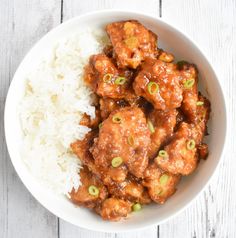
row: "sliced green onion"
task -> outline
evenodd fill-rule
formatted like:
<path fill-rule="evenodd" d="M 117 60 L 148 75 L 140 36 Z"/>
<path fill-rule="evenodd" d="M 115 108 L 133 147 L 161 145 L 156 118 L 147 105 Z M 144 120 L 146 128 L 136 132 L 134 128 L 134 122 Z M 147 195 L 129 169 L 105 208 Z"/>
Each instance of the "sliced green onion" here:
<path fill-rule="evenodd" d="M 123 162 L 123 159 L 120 157 L 114 157 L 111 162 L 113 168 L 114 167 L 115 168 L 120 166 Z"/>
<path fill-rule="evenodd" d="M 189 150 L 193 150 L 195 147 L 195 141 L 192 139 L 188 141 L 187 144 L 187 149 Z"/>
<path fill-rule="evenodd" d="M 149 129 L 151 133 L 154 133 L 155 131 L 155 129 L 151 121 L 149 120 L 148 119 L 147 124 Z"/>
<path fill-rule="evenodd" d="M 184 82 L 184 88 L 188 89 L 192 88 L 193 84 L 194 86 L 195 80 L 196 79 L 192 78 L 187 80 Z"/>
<path fill-rule="evenodd" d="M 98 128 L 100 129 L 102 127 L 102 123 L 103 122 L 99 123 Z"/>
<path fill-rule="evenodd" d="M 162 195 L 163 191 L 163 189 L 161 188 L 157 188 L 159 189 L 155 189 L 157 190 L 155 191 L 158 196 Z"/>
<path fill-rule="evenodd" d="M 161 185 L 165 186 L 167 183 L 169 179 L 169 176 L 167 174 L 163 174 L 160 178 L 159 180 Z"/>
<path fill-rule="evenodd" d="M 92 185 L 90 187 L 89 185 L 88 191 L 90 195 L 94 196 L 98 196 L 99 194 L 99 190 L 96 186 Z"/>
<path fill-rule="evenodd" d="M 199 106 L 205 105 L 204 104 L 204 102 L 202 101 L 197 101 L 196 105 Z"/>
<path fill-rule="evenodd" d="M 158 154 L 159 156 L 164 158 L 167 157 L 168 157 L 168 153 L 164 150 L 160 150 Z"/>
<path fill-rule="evenodd" d="M 132 146 L 134 145 L 134 137 L 131 135 L 129 135 L 128 140 L 127 140 L 129 145 Z"/>
<path fill-rule="evenodd" d="M 139 211 L 143 208 L 142 207 L 140 203 L 136 203 L 132 205 L 132 210 L 135 212 Z"/>
<path fill-rule="evenodd" d="M 115 84 L 120 85 L 122 85 L 128 80 L 124 77 L 117 77 L 115 80 Z"/>
<path fill-rule="evenodd" d="M 112 121 L 117 124 L 120 124 L 122 120 L 122 118 L 120 116 L 116 115 L 115 114 L 112 118 Z"/>
<path fill-rule="evenodd" d="M 155 82 L 149 82 L 147 86 L 148 90 L 148 92 L 152 95 L 156 94 L 157 93 L 159 89 L 159 85 Z"/>
<path fill-rule="evenodd" d="M 107 82 L 111 81 L 111 80 L 113 76 L 113 74 L 108 74 L 110 73 L 106 74 L 103 76 L 103 82 Z"/>

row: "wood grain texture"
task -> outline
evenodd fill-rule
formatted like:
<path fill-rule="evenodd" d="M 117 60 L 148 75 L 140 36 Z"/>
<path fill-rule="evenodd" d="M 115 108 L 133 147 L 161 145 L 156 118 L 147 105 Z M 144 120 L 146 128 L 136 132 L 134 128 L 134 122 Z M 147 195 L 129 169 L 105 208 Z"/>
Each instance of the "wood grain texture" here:
<path fill-rule="evenodd" d="M 217 71 L 225 93 L 226 97 L 229 115 L 229 128 L 228 141 L 226 150 L 227 152 L 216 175 L 204 193 L 184 212 L 170 221 L 160 226 L 160 237 L 171 238 L 175 233 L 175 237 L 187 238 L 192 237 L 207 238 L 220 237 L 218 238 L 232 237 L 236 237 L 236 205 L 235 201 L 236 197 L 236 179 L 235 174 L 236 168 L 235 157 L 236 153 L 235 146 L 235 105 L 236 96 L 235 92 L 236 88 L 235 78 L 236 60 L 236 23 L 235 19 L 236 15 L 236 1 L 230 1 L 214 0 L 202 1 L 196 0 L 192 1 L 178 0 L 180 1 L 163 0 L 162 7 L 162 17 L 166 20 L 173 23 L 181 29 L 188 33 L 199 45 L 204 52 L 206 52 L 207 56 Z"/>
<path fill-rule="evenodd" d="M 53 27 L 59 23 L 60 19 L 60 2 L 57 0 L 38 1 L 40 0 L 19 0 L 1 0 L 0 3 L 0 88 L 0 238 L 24 238 L 33 237 L 40 238 L 44 237 L 57 238 L 57 218 L 50 213 L 39 204 L 26 189 L 15 172 L 9 158 L 5 144 L 3 123 L 4 105 L 6 93 L 11 80 L 16 68 L 29 48 L 43 35 Z"/>

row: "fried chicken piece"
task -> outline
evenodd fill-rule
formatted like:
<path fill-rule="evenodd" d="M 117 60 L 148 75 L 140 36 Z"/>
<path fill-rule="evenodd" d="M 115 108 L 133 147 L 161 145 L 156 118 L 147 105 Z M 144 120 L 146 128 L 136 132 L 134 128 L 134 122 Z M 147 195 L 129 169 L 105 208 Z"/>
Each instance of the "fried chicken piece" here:
<path fill-rule="evenodd" d="M 198 95 L 198 90 L 197 86 L 198 78 L 198 74 L 197 70 L 195 66 L 186 62 L 186 63 L 181 64 L 180 69 L 181 80 L 181 84 L 183 88 L 183 99 L 181 107 L 182 112 L 183 111 L 187 118 L 189 122 L 194 122 L 196 118 L 197 109 Z"/>
<path fill-rule="evenodd" d="M 189 124 L 185 122 L 181 123 L 171 142 L 167 146 L 163 147 L 167 154 L 167 156 L 158 156 L 155 160 L 159 167 L 164 170 L 174 174 L 178 174 L 187 175 L 193 172 L 196 168 L 198 164 L 199 158 L 197 148 L 202 142 L 202 140 L 205 134 L 207 129 L 206 125 L 209 118 L 210 108 L 210 104 L 208 100 L 200 95 L 199 99 L 203 102 L 203 105 L 197 107 L 196 117 L 196 124 Z"/>
<path fill-rule="evenodd" d="M 97 55 L 93 55 L 90 57 L 89 64 L 85 68 L 85 72 L 84 79 L 87 85 L 97 94 L 102 97 L 107 97 L 117 99 L 121 99 L 125 97 L 130 93 L 130 85 L 133 72 L 129 70 L 118 70 L 110 58 L 109 58 L 104 54 L 99 54 Z"/>
<path fill-rule="evenodd" d="M 99 134 L 95 131 L 90 131 L 92 132 L 87 133 L 84 139 L 82 140 L 78 140 L 75 142 L 71 144 L 71 148 L 74 154 L 76 154 L 79 159 L 81 160 L 82 164 L 87 166 L 89 170 L 93 172 L 98 178 L 102 180 L 105 185 L 107 184 L 111 184 L 113 182 L 120 182 L 124 181 L 126 177 L 128 172 L 126 166 L 121 166 L 117 168 L 109 167 L 106 168 L 99 166 L 96 165 L 92 155 L 90 151 L 90 147 L 92 146 L 94 142 L 94 138 Z"/>
<path fill-rule="evenodd" d="M 157 110 L 153 110 L 149 115 L 149 122 L 147 122 L 152 124 L 148 126 L 153 126 L 154 131 L 151 135 L 151 143 L 149 149 L 149 158 L 153 158 L 157 153 L 160 147 L 169 140 L 173 133 L 174 128 L 176 124 L 177 113 L 176 109 L 172 109 L 174 110 L 167 111 Z"/>
<path fill-rule="evenodd" d="M 143 204 L 147 204 L 151 202 L 151 200 L 145 188 L 142 186 L 141 181 L 138 181 L 137 179 L 130 175 L 129 174 L 125 181 L 118 183 L 113 183 L 107 186 L 109 193 L 118 198 L 125 199 L 123 200 L 128 200 L 132 202 L 137 202 Z"/>
<path fill-rule="evenodd" d="M 103 121 L 102 127 L 100 128 L 99 137 L 96 139 L 91 151 L 95 160 L 95 165 L 107 168 L 112 166 L 112 160 L 117 157 L 122 161 L 122 164 L 126 165 L 130 173 L 139 178 L 143 176 L 143 173 L 146 168 L 148 164 L 148 151 L 150 140 L 150 133 L 147 127 L 147 124 L 145 116 L 141 109 L 134 107 L 126 107 L 117 110 L 111 113 L 107 119 Z"/>
<path fill-rule="evenodd" d="M 148 188 L 148 192 L 150 196 L 153 201 L 159 204 L 163 204 L 167 199 L 175 193 L 177 184 L 179 183 L 181 176 L 179 175 L 174 175 L 170 173 L 164 171 L 159 168 L 158 167 L 156 163 L 151 163 L 148 167 L 145 172 L 145 177 L 143 183 L 143 185 L 147 187 Z"/>
<path fill-rule="evenodd" d="M 87 166 L 89 170 L 96 174 L 97 174 L 97 170 L 92 155 L 89 150 L 91 146 L 92 146 L 94 142 L 94 138 L 98 136 L 98 132 L 94 130 L 92 130 L 86 134 L 83 140 L 78 140 L 72 143 L 70 147 L 71 147 L 73 153 L 79 158 L 82 163 L 82 164 Z"/>
<path fill-rule="evenodd" d="M 142 65 L 140 71 L 134 80 L 133 87 L 137 95 L 142 96 L 148 101 L 152 103 L 156 110 L 169 110 L 174 109 L 180 107 L 183 98 L 182 94 L 183 92 L 182 87 L 180 84 L 180 77 L 175 65 L 171 63 L 166 63 L 160 60 L 151 59 L 147 59 Z"/>
<path fill-rule="evenodd" d="M 95 118 L 93 119 L 88 115 L 85 113 L 83 115 L 81 119 L 79 124 L 87 127 L 92 128 L 94 129 L 98 127 L 98 126 L 101 121 L 101 119 L 100 110 L 96 109 L 95 114 Z"/>
<path fill-rule="evenodd" d="M 80 170 L 81 185 L 76 191 L 74 188 L 70 194 L 70 199 L 75 203 L 81 206 L 87 207 L 89 208 L 93 208 L 107 198 L 108 195 L 106 187 L 103 184 L 98 178 L 87 169 L 87 167 L 82 167 L 84 168 Z M 98 195 L 91 195 L 89 192 L 89 188 L 91 185 L 96 187 L 99 191 Z"/>
<path fill-rule="evenodd" d="M 106 30 L 109 36 L 114 49 L 114 55 L 116 59 L 119 68 L 124 68 L 128 67 L 136 69 L 146 57 L 154 57 L 157 53 L 157 36 L 137 21 L 133 20 L 125 21 L 111 23 L 106 26 Z"/>
<path fill-rule="evenodd" d="M 170 53 L 163 51 L 165 50 L 159 49 L 159 52 L 158 59 L 164 62 L 169 63 L 170 63 L 174 61 L 174 55 Z"/>
<path fill-rule="evenodd" d="M 105 220 L 114 221 L 118 221 L 122 218 L 127 217 L 127 216 L 131 211 L 131 205 L 132 205 L 129 201 L 121 200 L 123 199 L 112 198 L 108 198 L 99 206 L 97 206 L 96 211 L 97 213 L 101 215 L 101 217 Z"/>

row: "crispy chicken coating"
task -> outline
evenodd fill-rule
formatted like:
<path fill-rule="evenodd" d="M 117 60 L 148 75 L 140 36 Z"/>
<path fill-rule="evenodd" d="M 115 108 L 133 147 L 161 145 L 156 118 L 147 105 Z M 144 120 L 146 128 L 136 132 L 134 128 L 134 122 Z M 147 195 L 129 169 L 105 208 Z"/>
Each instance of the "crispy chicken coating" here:
<path fill-rule="evenodd" d="M 154 110 L 150 113 L 148 117 L 149 119 L 149 124 L 150 122 L 152 126 L 153 124 L 153 131 L 151 134 L 151 143 L 149 149 L 149 158 L 152 158 L 157 155 L 159 148 L 169 140 L 173 133 L 176 122 L 177 112 L 174 108 L 173 110 L 167 111 L 158 110 Z"/>
<path fill-rule="evenodd" d="M 143 185 L 147 187 L 148 188 L 148 192 L 152 200 L 157 203 L 162 204 L 171 196 L 175 193 L 176 189 L 176 185 L 179 183 L 181 176 L 179 175 L 175 175 L 164 171 L 159 168 L 158 167 L 156 163 L 151 163 L 148 167 L 145 172 L 145 177 L 143 183 Z"/>
<path fill-rule="evenodd" d="M 109 58 L 104 54 L 100 54 L 96 55 L 92 55 L 90 58 L 89 63 L 85 68 L 84 80 L 90 88 L 100 96 L 112 98 L 117 99 L 121 99 L 126 97 L 126 95 L 130 93 L 130 86 L 132 75 L 132 71 L 128 70 L 118 70 L 110 58 Z"/>
<path fill-rule="evenodd" d="M 109 185 L 108 186 L 108 190 L 110 194 L 119 198 L 133 202 L 137 202 L 143 204 L 147 204 L 151 202 L 151 200 L 146 190 L 147 189 L 143 187 L 141 181 L 138 180 L 134 177 L 130 175 L 126 178 L 126 180 L 125 181 L 118 183 L 113 183 Z"/>
<path fill-rule="evenodd" d="M 90 116 L 85 113 L 84 114 L 80 121 L 80 125 L 86 126 L 90 128 L 94 128 L 93 129 L 97 128 L 99 124 L 101 121 L 101 119 L 100 110 L 96 109 L 95 114 L 95 118 L 92 119 Z"/>
<path fill-rule="evenodd" d="M 183 63 L 180 68 L 181 82 L 181 84 L 183 88 L 183 101 L 181 106 L 181 110 L 183 111 L 187 118 L 189 122 L 194 122 L 196 118 L 197 109 L 198 95 L 197 83 L 198 81 L 198 73 L 196 68 L 194 65 L 187 63 Z M 193 85 L 191 85 L 191 80 L 193 83 Z"/>
<path fill-rule="evenodd" d="M 171 63 L 166 63 L 160 60 L 151 59 L 147 59 L 141 67 L 140 71 L 134 80 L 133 87 L 137 95 L 142 96 L 147 100 L 152 103 L 156 110 L 169 110 L 174 109 L 180 107 L 183 97 L 183 92 L 182 87 L 180 84 L 180 78 L 179 73 L 176 69 L 175 65 Z"/>
<path fill-rule="evenodd" d="M 98 178 L 102 180 L 105 185 L 110 184 L 113 182 L 120 182 L 124 181 L 126 177 L 128 172 L 126 166 L 121 166 L 117 168 L 110 167 L 104 168 L 106 167 L 97 166 L 90 151 L 90 149 L 93 145 L 94 139 L 97 135 L 97 131 L 92 131 L 87 134 L 83 140 L 78 140 L 75 142 L 71 144 L 71 146 L 73 153 L 77 155 L 80 160 L 81 160 L 82 164 L 87 166 L 89 170 L 93 172 Z"/>
<path fill-rule="evenodd" d="M 133 20 L 128 21 L 124 21 L 111 23 L 106 26 L 106 30 L 109 36 L 114 49 L 114 55 L 117 61 L 118 66 L 121 68 L 129 67 L 135 69 L 137 68 L 146 57 L 154 57 L 157 53 L 157 36 L 137 21 Z"/>
<path fill-rule="evenodd" d="M 200 106 L 198 106 L 196 124 L 189 124 L 183 121 L 180 125 L 171 142 L 167 146 L 163 147 L 167 154 L 167 156 L 158 156 L 155 160 L 159 167 L 164 170 L 174 174 L 178 174 L 187 175 L 193 172 L 196 168 L 198 164 L 199 158 L 197 148 L 201 142 L 206 132 L 206 124 L 209 118 L 210 106 L 208 100 L 202 97 L 200 97 L 204 104 Z"/>
<path fill-rule="evenodd" d="M 93 208 L 107 198 L 108 194 L 106 187 L 103 184 L 98 178 L 87 169 L 87 167 L 83 167 L 80 171 L 81 182 L 81 186 L 76 190 L 74 188 L 70 194 L 70 199 L 75 203 L 81 206 L 87 207 L 89 208 Z M 91 195 L 89 192 L 89 188 L 91 185 L 96 187 L 99 191 L 98 195 Z"/>
<path fill-rule="evenodd" d="M 104 220 L 114 221 L 118 221 L 122 218 L 127 217 L 127 216 L 131 211 L 131 206 L 132 204 L 128 201 L 116 198 L 107 198 L 102 204 L 102 205 L 97 207 L 96 209 L 97 213 L 99 213 Z"/>
<path fill-rule="evenodd" d="M 134 107 L 126 107 L 117 110 L 111 113 L 109 117 L 104 121 L 101 128 L 100 127 L 99 137 L 96 139 L 91 151 L 95 160 L 95 165 L 107 168 L 112 166 L 112 160 L 115 158 L 121 158 L 122 163 L 127 166 L 129 172 L 139 178 L 143 176 L 143 173 L 146 168 L 148 164 L 148 151 L 150 140 L 150 133 L 147 127 L 147 124 L 145 116 L 141 109 Z"/>

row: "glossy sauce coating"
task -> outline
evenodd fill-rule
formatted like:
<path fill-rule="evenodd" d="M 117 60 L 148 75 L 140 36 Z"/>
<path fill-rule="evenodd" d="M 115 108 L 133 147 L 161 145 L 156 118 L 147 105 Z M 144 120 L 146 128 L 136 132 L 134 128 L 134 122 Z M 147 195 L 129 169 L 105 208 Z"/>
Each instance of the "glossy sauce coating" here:
<path fill-rule="evenodd" d="M 181 103 L 183 99 L 183 91 L 180 83 L 180 79 L 179 72 L 177 72 L 174 64 L 170 63 L 166 63 L 160 60 L 151 59 L 147 59 L 142 66 L 140 71 L 136 77 L 133 84 L 134 89 L 136 94 L 143 97 L 147 100 L 152 103 L 155 109 L 165 110 L 169 110 L 174 109 L 181 106 Z M 157 85 L 158 88 L 155 92 L 155 88 L 149 86 L 150 83 Z"/>
<path fill-rule="evenodd" d="M 106 26 L 106 30 L 110 38 L 112 44 L 114 48 L 114 55 L 117 61 L 118 66 L 121 68 L 129 67 L 135 69 L 139 66 L 144 59 L 148 57 L 154 57 L 157 53 L 157 36 L 152 32 L 147 29 L 141 24 L 138 21 L 132 20 L 128 21 L 124 21 L 111 23 Z"/>
<path fill-rule="evenodd" d="M 104 121 L 102 126 L 100 130 L 99 136 L 96 140 L 91 150 L 96 164 L 102 167 L 110 167 L 113 158 L 117 157 L 121 157 L 124 163 L 128 168 L 130 173 L 131 173 L 137 177 L 142 177 L 144 171 L 148 164 L 148 148 L 150 141 L 150 131 L 148 130 L 147 123 L 145 116 L 141 109 L 134 107 L 126 107 L 117 110 L 111 113 L 109 117 Z M 122 121 L 119 123 L 114 122 L 114 118 L 119 117 Z M 129 143 L 129 138 L 133 138 L 133 143 Z"/>

